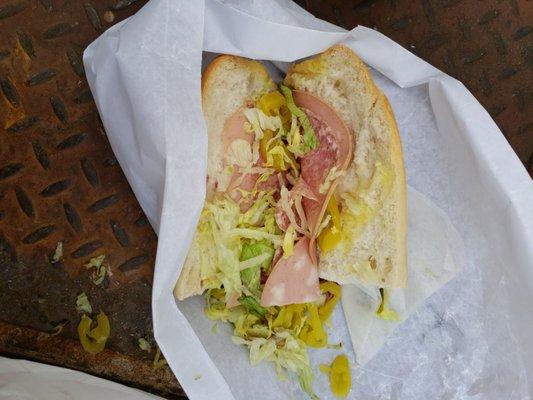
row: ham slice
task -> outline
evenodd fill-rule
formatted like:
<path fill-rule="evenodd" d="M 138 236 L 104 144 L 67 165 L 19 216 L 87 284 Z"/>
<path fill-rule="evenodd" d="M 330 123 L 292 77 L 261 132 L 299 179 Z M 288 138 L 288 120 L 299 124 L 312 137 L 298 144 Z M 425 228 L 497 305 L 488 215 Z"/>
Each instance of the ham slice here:
<path fill-rule="evenodd" d="M 307 114 L 319 141 L 319 146 L 302 157 L 300 161 L 301 175 L 316 198 L 316 201 L 305 197 L 302 202 L 311 234 L 311 239 L 309 243 L 309 252 L 314 263 L 316 263 L 316 255 L 315 242 L 328 202 L 338 183 L 340 177 L 332 180 L 326 190 L 322 194 L 320 188 L 326 181 L 327 176 L 334 167 L 339 172 L 346 170 L 349 164 L 352 153 L 352 136 L 349 129 L 333 108 L 319 98 L 307 92 L 295 90 L 293 94 L 295 103 Z"/>
<path fill-rule="evenodd" d="M 221 136 L 222 140 L 221 145 L 224 150 L 229 149 L 234 141 L 239 140 L 245 140 L 252 146 L 254 139 L 254 133 L 245 132 L 244 125 L 247 120 L 244 114 L 244 108 L 240 108 L 226 120 Z M 234 201 L 239 202 L 242 197 L 240 190 L 249 191 L 253 189 L 260 175 L 256 173 L 250 173 L 243 175 L 238 166 L 235 166 L 236 170 L 231 177 L 229 185 L 226 191 Z M 279 187 L 277 176 L 270 176 L 268 180 L 258 185 L 258 190 L 267 190 Z M 246 211 L 253 205 L 254 199 L 240 202 L 240 208 L 242 212 Z M 228 160 L 224 157 L 222 160 L 223 166 L 228 165 Z M 256 165 L 260 165 L 264 162 L 261 158 Z"/>
<path fill-rule="evenodd" d="M 265 307 L 276 305 L 279 306 L 317 301 L 321 295 L 319 287 L 319 280 L 317 266 L 311 259 L 309 253 L 309 239 L 304 237 L 295 245 L 293 254 L 287 258 L 282 258 L 276 263 L 264 285 L 261 301 L 261 305 Z"/>

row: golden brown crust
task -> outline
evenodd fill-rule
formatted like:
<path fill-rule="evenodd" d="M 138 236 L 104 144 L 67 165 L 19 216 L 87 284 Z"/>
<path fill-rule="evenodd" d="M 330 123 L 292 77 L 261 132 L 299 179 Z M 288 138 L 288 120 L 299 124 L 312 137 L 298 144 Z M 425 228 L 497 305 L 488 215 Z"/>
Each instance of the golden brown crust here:
<path fill-rule="evenodd" d="M 376 86 L 369 72 L 367 67 L 357 55 L 348 47 L 342 44 L 336 44 L 323 52 L 314 57 L 325 60 L 326 58 L 336 57 L 338 53 L 341 57 L 348 58 L 354 68 L 364 71 L 365 83 L 367 86 L 373 88 L 377 93 L 379 90 Z M 294 72 L 295 67 L 299 64 L 293 63 L 289 68 L 286 75 L 284 82 L 292 86 L 291 78 Z"/>
<path fill-rule="evenodd" d="M 397 251 L 396 258 L 396 267 L 394 270 L 394 276 L 390 279 L 389 283 L 391 287 L 405 287 L 407 280 L 407 210 L 406 187 L 406 180 L 401 139 L 395 117 L 390 103 L 385 95 L 380 91 L 381 95 L 378 100 L 383 104 L 386 116 L 389 121 L 391 143 L 390 147 L 391 157 L 391 161 L 394 167 L 396 182 L 394 189 L 397 203 L 397 208 L 396 247 Z"/>

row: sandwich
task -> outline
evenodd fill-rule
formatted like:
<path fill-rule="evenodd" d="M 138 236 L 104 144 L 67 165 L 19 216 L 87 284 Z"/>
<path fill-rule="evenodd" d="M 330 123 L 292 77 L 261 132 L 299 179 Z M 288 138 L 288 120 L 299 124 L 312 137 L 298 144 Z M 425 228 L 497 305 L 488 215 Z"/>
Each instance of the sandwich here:
<path fill-rule="evenodd" d="M 206 69 L 202 78 L 202 106 L 208 133 L 207 189 L 205 202 L 191 246 L 174 291 L 178 300 L 202 294 L 206 297 L 206 317 L 231 323 L 234 328 L 233 342 L 249 346 L 252 365 L 264 360 L 275 362 L 278 374 L 295 373 L 304 391 L 313 397 L 312 385 L 313 375 L 306 347 L 320 348 L 329 345 L 325 325 L 341 295 L 341 284 L 354 284 L 384 293 L 389 288 L 403 287 L 406 283 L 406 186 L 400 138 L 392 109 L 386 97 L 375 85 L 366 67 L 353 51 L 337 44 L 315 57 L 292 65 L 282 83 L 276 84 L 260 62 L 229 55 L 218 56 Z"/>

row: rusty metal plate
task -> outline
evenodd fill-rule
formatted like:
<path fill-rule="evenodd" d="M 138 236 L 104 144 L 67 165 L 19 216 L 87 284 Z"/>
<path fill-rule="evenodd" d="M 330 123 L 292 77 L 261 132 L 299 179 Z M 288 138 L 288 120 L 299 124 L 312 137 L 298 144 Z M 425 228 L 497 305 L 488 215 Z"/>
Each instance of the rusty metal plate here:
<path fill-rule="evenodd" d="M 338 0 L 329 1 L 310 0 L 296 0 L 300 4 L 318 17 L 347 28 L 352 28 L 358 24 L 377 29 L 420 57 L 452 76 L 462 81 L 489 112 L 529 172 L 533 177 L 533 33 L 533 2 L 526 0 L 361 0 L 354 1 Z"/>
<path fill-rule="evenodd" d="M 157 240 L 124 177 L 107 141 L 86 81 L 81 56 L 84 48 L 106 28 L 136 11 L 142 2 L 120 0 L 115 4 L 102 1 L 0 0 L 0 352 L 10 356 L 28 358 L 81 370 L 158 393 L 170 398 L 180 398 L 184 393 L 167 366 L 152 372 L 155 348 L 151 326 L 151 282 Z M 104 352 L 93 356 L 84 352 L 78 341 L 76 330 L 79 318 L 76 308 L 76 296 L 86 292 L 95 312 L 104 310 L 111 320 L 111 335 Z M 92 258 L 104 254 L 111 273 L 101 285 L 94 285 L 84 264 Z M 64 255 L 57 264 L 50 262 L 59 241 L 64 243 Z M 142 351 L 137 343 L 140 337 L 152 342 L 152 352 Z M 51 335 L 59 324 L 66 324 L 58 336 Z"/>
<path fill-rule="evenodd" d="M 150 299 L 156 239 L 133 195 L 111 151 L 86 82 L 81 59 L 82 50 L 105 29 L 137 11 L 146 2 L 133 0 L 0 0 L 0 352 L 7 356 L 22 357 L 81 370 L 172 398 L 183 398 L 183 391 L 167 367 L 152 372 L 153 351 L 149 354 L 138 347 L 138 339 L 142 337 L 152 341 Z M 532 4 L 524 0 L 492 1 L 463 0 L 378 0 L 340 1 L 298 0 L 300 4 L 319 17 L 348 28 L 360 24 L 376 28 L 439 68 L 463 81 L 489 111 L 532 174 L 533 150 L 531 111 L 532 88 L 531 75 L 533 47 L 531 41 Z M 86 292 L 95 310 L 103 310 L 110 316 L 112 333 L 105 351 L 95 356 L 84 353 L 77 339 L 76 328 L 79 318 L 75 308 L 76 296 Z M 112 274 L 99 286 L 94 285 L 84 265 L 90 258 L 104 253 Z M 52 265 L 51 258 L 59 241 L 64 242 L 64 258 Z M 58 323 L 67 323 L 59 335 L 51 335 Z"/>

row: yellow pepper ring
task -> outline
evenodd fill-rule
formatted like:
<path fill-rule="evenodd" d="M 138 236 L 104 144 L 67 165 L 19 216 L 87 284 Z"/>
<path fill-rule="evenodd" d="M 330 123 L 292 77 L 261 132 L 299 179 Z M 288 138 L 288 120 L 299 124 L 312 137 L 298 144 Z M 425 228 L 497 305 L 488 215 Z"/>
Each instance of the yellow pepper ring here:
<path fill-rule="evenodd" d="M 90 328 L 93 320 L 85 314 L 83 315 L 77 328 L 79 338 L 84 350 L 91 354 L 99 354 L 105 347 L 106 342 L 110 334 L 110 327 L 109 320 L 105 313 L 101 311 L 97 317 L 97 326 L 92 329 Z"/>
<path fill-rule="evenodd" d="M 331 295 L 322 306 L 319 307 L 318 312 L 320 319 L 324 322 L 328 320 L 341 297 L 341 286 L 334 282 L 327 281 L 320 284 L 320 289 L 323 294 L 329 293 Z"/>
<path fill-rule="evenodd" d="M 319 348 L 327 346 L 327 335 L 323 327 L 322 322 L 319 316 L 317 306 L 312 303 L 308 303 L 307 306 L 308 313 L 308 317 L 300 333 L 299 338 L 311 347 Z"/>
<path fill-rule="evenodd" d="M 258 101 L 257 106 L 267 115 L 279 115 L 281 107 L 286 104 L 285 97 L 281 93 L 277 91 L 273 91 L 262 95 Z"/>
<path fill-rule="evenodd" d="M 318 243 L 320 250 L 324 253 L 331 251 L 340 241 L 342 236 L 341 231 L 340 215 L 338 203 L 337 198 L 333 195 L 329 199 L 326 211 L 331 216 L 331 220 L 327 227 L 323 229 L 318 238 Z"/>
<path fill-rule="evenodd" d="M 351 389 L 351 375 L 348 360 L 345 355 L 338 355 L 334 360 L 331 366 L 330 371 L 330 387 L 333 393 L 336 397 L 340 397 L 344 398 L 348 395 Z"/>
<path fill-rule="evenodd" d="M 272 140 L 274 137 L 274 133 L 270 130 L 265 130 L 263 136 L 260 140 L 259 148 L 261 157 L 264 161 L 266 166 L 275 168 L 274 169 L 278 172 L 287 170 L 292 167 L 297 169 L 297 164 L 294 157 L 286 148 L 283 142 L 279 139 Z"/>
<path fill-rule="evenodd" d="M 273 322 L 273 327 L 281 327 L 287 329 L 294 329 L 300 325 L 305 308 L 305 304 L 294 304 L 282 307 L 281 308 L 279 314 Z"/>
<path fill-rule="evenodd" d="M 260 146 L 259 148 L 261 157 L 266 161 L 267 160 L 268 150 L 268 142 L 273 138 L 274 134 L 271 130 L 265 129 L 267 130 L 264 130 L 262 139 L 260 141 Z"/>

